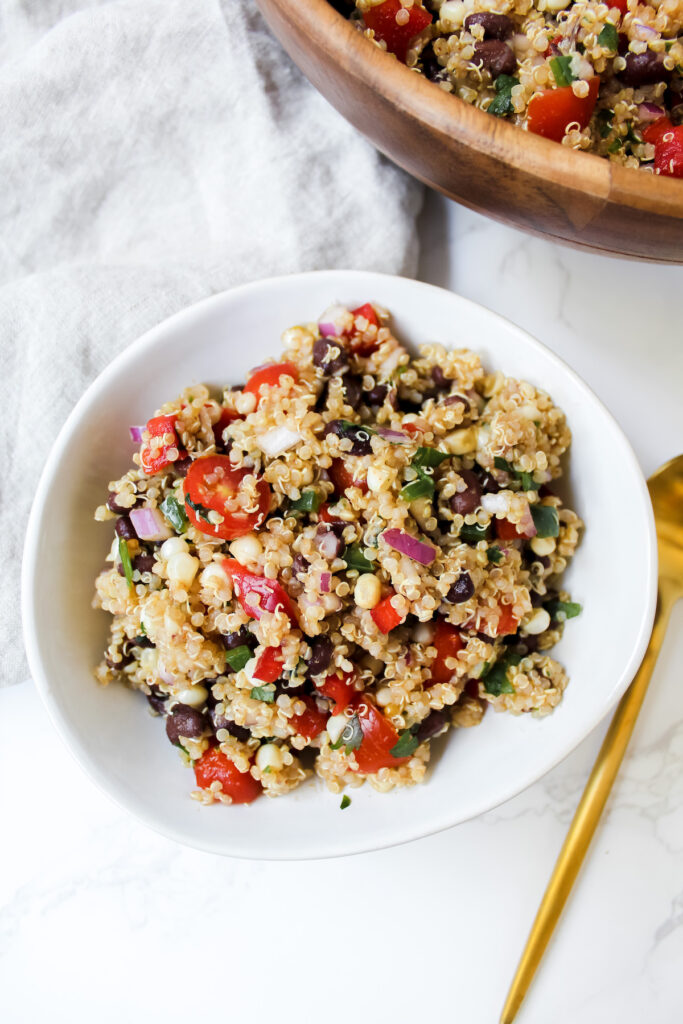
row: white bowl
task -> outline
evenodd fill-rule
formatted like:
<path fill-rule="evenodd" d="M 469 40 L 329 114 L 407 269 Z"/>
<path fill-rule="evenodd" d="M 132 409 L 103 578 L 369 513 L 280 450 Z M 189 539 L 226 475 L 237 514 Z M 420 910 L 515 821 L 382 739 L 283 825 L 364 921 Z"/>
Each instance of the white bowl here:
<path fill-rule="evenodd" d="M 648 492 L 634 454 L 617 424 L 588 387 L 557 357 L 517 327 L 457 295 L 415 281 L 368 273 L 331 271 L 277 278 L 247 285 L 197 304 L 153 329 L 114 360 L 85 393 L 60 432 L 42 474 L 28 526 L 23 565 L 23 611 L 26 645 L 33 676 L 54 722 L 79 762 L 101 788 L 145 823 L 180 842 L 225 855 L 274 859 L 325 857 L 385 847 L 442 830 L 492 808 L 534 782 L 574 749 L 622 695 L 642 659 L 651 631 L 656 595 L 655 533 Z M 93 509 L 104 500 L 108 483 L 128 468 L 131 454 L 127 425 L 145 421 L 161 404 L 192 382 L 225 385 L 243 380 L 248 369 L 280 351 L 280 333 L 291 324 L 312 320 L 335 300 L 355 307 L 370 299 L 391 309 L 397 336 L 412 344 L 430 341 L 478 350 L 486 365 L 526 379 L 548 391 L 567 416 L 573 435 L 566 495 L 586 523 L 586 531 L 566 578 L 566 587 L 585 610 L 568 624 L 563 639 L 553 652 L 569 672 L 570 682 L 561 705 L 545 720 L 488 713 L 480 727 L 448 733 L 424 785 L 380 795 L 367 786 L 351 792 L 352 805 L 342 813 L 339 798 L 313 780 L 285 798 L 232 807 L 202 807 L 188 797 L 195 780 L 166 739 L 161 721 L 148 715 L 144 699 L 121 686 L 99 687 L 91 676 L 106 635 L 108 616 L 91 608 L 94 579 L 111 544 L 111 529 L 92 520 Z"/>

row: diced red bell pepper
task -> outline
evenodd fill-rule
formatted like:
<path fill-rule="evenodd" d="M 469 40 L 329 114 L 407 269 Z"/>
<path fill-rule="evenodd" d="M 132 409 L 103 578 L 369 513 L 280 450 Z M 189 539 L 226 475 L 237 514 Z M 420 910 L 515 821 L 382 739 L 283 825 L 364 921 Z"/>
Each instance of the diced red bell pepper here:
<path fill-rule="evenodd" d="M 361 316 L 368 320 L 368 322 L 378 327 L 380 326 L 379 318 L 373 306 L 369 303 L 366 303 L 351 311 L 354 318 Z"/>
<path fill-rule="evenodd" d="M 363 18 L 367 27 L 373 30 L 376 38 L 386 43 L 388 51 L 396 55 L 398 59 L 405 63 L 408 49 L 413 39 L 432 22 L 432 14 L 416 2 L 409 8 L 403 8 L 399 0 L 385 0 L 384 3 L 374 6 L 363 12 Z M 403 22 L 397 21 L 397 16 L 407 19 Z"/>
<path fill-rule="evenodd" d="M 223 408 L 220 417 L 216 423 L 214 423 L 212 429 L 216 445 L 220 448 L 224 446 L 223 437 L 223 432 L 230 422 L 244 418 L 235 411 L 227 408 Z"/>
<path fill-rule="evenodd" d="M 295 625 L 297 622 L 296 613 L 293 603 L 284 589 L 277 580 L 271 580 L 250 572 L 236 560 L 225 558 L 222 563 L 224 569 L 232 580 L 235 593 L 243 608 L 252 618 L 260 619 L 264 612 L 274 612 L 281 607 Z"/>
<path fill-rule="evenodd" d="M 496 636 L 510 635 L 516 633 L 519 625 L 519 621 L 514 616 L 510 605 L 502 603 L 498 605 L 501 613 L 495 635 Z"/>
<path fill-rule="evenodd" d="M 355 757 L 359 770 L 365 774 L 374 773 L 385 767 L 394 768 L 409 761 L 409 757 L 395 757 L 390 753 L 400 737 L 392 724 L 364 694 L 357 694 L 348 705 L 357 716 L 363 735 L 362 743 L 354 752 Z"/>
<path fill-rule="evenodd" d="M 455 658 L 460 650 L 465 646 L 457 627 L 439 617 L 437 621 L 433 638 L 430 645 L 436 647 L 437 655 L 430 668 L 431 677 L 428 685 L 439 683 L 449 682 L 454 674 L 454 670 L 447 667 L 446 658 Z"/>
<path fill-rule="evenodd" d="M 219 781 L 222 785 L 222 791 L 231 797 L 234 804 L 250 803 L 262 793 L 262 784 L 253 778 L 249 772 L 243 773 L 236 766 L 218 747 L 211 747 L 203 753 L 199 760 L 195 763 L 194 768 L 197 785 L 203 789 L 208 789 L 214 781 Z"/>
<path fill-rule="evenodd" d="M 376 338 L 368 340 L 355 328 L 349 334 L 349 346 L 353 353 L 362 357 L 366 357 L 372 354 L 379 347 L 379 343 Z M 379 328 L 380 322 L 375 310 L 373 306 L 369 303 L 365 304 L 351 311 L 354 318 L 360 316 L 365 317 L 369 323 Z"/>
<path fill-rule="evenodd" d="M 343 521 L 331 513 L 329 504 L 322 504 L 318 511 L 318 517 L 321 522 L 328 523 L 339 523 Z"/>
<path fill-rule="evenodd" d="M 283 660 L 280 648 L 271 647 L 267 647 L 259 657 L 253 672 L 253 677 L 258 680 L 265 683 L 273 683 L 280 678 L 283 664 Z"/>
<path fill-rule="evenodd" d="M 497 538 L 501 540 L 516 540 L 528 538 L 534 536 L 534 532 L 520 531 L 518 524 L 514 524 L 506 519 L 495 519 L 495 529 Z"/>
<path fill-rule="evenodd" d="M 613 8 L 618 8 L 623 18 L 626 13 L 628 9 L 628 0 L 606 0 L 608 7 Z"/>
<path fill-rule="evenodd" d="M 668 118 L 662 117 L 649 125 L 643 132 L 644 141 L 654 144 L 655 150 L 655 173 L 660 175 L 683 178 L 683 125 L 674 126 Z"/>
<path fill-rule="evenodd" d="M 325 729 L 327 722 L 329 716 L 319 710 L 313 697 L 307 696 L 303 696 L 296 699 L 306 703 L 306 709 L 303 713 L 292 718 L 291 722 L 299 734 L 310 740 L 316 737 Z"/>
<path fill-rule="evenodd" d="M 581 129 L 585 128 L 591 118 L 597 98 L 601 80 L 596 76 L 588 81 L 588 95 L 582 98 L 575 96 L 571 86 L 545 90 L 533 96 L 529 102 L 527 130 L 561 143 L 569 124 L 577 123 Z"/>
<path fill-rule="evenodd" d="M 335 490 L 335 494 L 342 496 L 349 487 L 353 486 L 358 487 L 363 493 L 367 492 L 368 488 L 366 480 L 362 478 L 355 478 L 350 470 L 342 458 L 334 458 L 328 470 L 328 474 L 333 484 Z"/>
<path fill-rule="evenodd" d="M 277 385 L 284 376 L 291 376 L 296 384 L 299 379 L 299 374 L 295 365 L 289 361 L 283 363 L 267 365 L 256 369 L 249 378 L 243 389 L 244 393 L 251 393 L 255 395 L 258 404 L 262 396 L 261 390 L 262 386 L 271 387 Z"/>
<path fill-rule="evenodd" d="M 170 443 L 157 447 L 146 443 L 141 450 L 141 466 L 146 475 L 152 475 L 173 464 L 168 458 L 168 452 L 174 448 L 179 452 L 179 457 L 183 457 L 175 427 L 176 415 L 165 415 L 151 418 L 146 425 L 150 438 L 162 437 L 167 434 L 173 435 L 173 439 Z"/>
<path fill-rule="evenodd" d="M 337 674 L 326 677 L 322 684 L 317 685 L 316 689 L 323 695 L 334 701 L 334 706 L 332 712 L 335 715 L 342 713 L 357 693 L 353 684 L 354 677 L 353 674 Z"/>
<path fill-rule="evenodd" d="M 394 590 L 389 595 L 382 599 L 371 611 L 371 615 L 378 628 L 381 632 L 386 634 L 403 622 L 404 618 L 396 611 L 391 602 L 395 594 Z"/>

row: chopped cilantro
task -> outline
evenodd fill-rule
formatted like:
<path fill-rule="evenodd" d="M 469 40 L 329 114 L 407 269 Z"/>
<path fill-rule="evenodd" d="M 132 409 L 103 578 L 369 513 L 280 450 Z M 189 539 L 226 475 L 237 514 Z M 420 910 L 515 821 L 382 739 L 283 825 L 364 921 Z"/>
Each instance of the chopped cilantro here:
<path fill-rule="evenodd" d="M 185 498 L 185 502 L 196 514 L 200 518 L 211 525 L 211 521 L 209 517 L 210 509 L 199 503 L 195 503 L 186 493 Z"/>
<path fill-rule="evenodd" d="M 498 565 L 503 559 L 503 554 L 500 548 L 496 546 L 492 546 L 487 549 L 487 557 L 488 561 Z"/>
<path fill-rule="evenodd" d="M 427 467 L 434 468 L 438 466 L 445 460 L 449 458 L 449 454 L 430 447 L 419 447 L 411 462 L 411 466 L 416 469 Z"/>
<path fill-rule="evenodd" d="M 490 525 L 481 525 L 477 523 L 470 525 L 464 524 L 461 528 L 459 536 L 462 541 L 471 544 L 476 544 L 483 540 L 489 539 L 490 531 Z"/>
<path fill-rule="evenodd" d="M 517 664 L 522 660 L 522 656 L 518 654 L 510 654 L 495 663 L 492 667 L 486 668 L 480 677 L 484 684 L 485 691 L 493 696 L 498 696 L 504 693 L 514 693 L 515 691 L 508 677 L 508 671 L 510 667 Z"/>
<path fill-rule="evenodd" d="M 512 88 L 520 83 L 518 78 L 504 74 L 500 74 L 496 79 L 494 83 L 496 94 L 487 109 L 488 113 L 501 117 L 505 116 L 514 112 L 511 96 Z"/>
<path fill-rule="evenodd" d="M 576 78 L 571 69 L 572 56 L 557 56 L 550 59 L 550 67 L 558 87 L 565 87 L 570 85 Z"/>
<path fill-rule="evenodd" d="M 275 699 L 275 688 L 273 684 L 264 684 L 266 685 L 251 687 L 250 696 L 253 699 L 260 700 L 267 703 L 273 703 Z"/>
<path fill-rule="evenodd" d="M 344 794 L 341 801 L 340 805 L 340 809 L 344 810 L 344 809 L 348 808 L 351 804 L 351 799 L 348 795 Z"/>
<path fill-rule="evenodd" d="M 394 758 L 400 758 L 412 755 L 412 754 L 419 745 L 419 740 L 415 734 L 418 726 L 414 726 L 409 729 L 401 731 L 397 743 L 391 748 L 390 753 Z"/>
<path fill-rule="evenodd" d="M 495 468 L 514 474 L 515 471 L 510 463 L 502 457 L 496 456 L 494 459 L 494 464 Z"/>
<path fill-rule="evenodd" d="M 295 501 L 289 501 L 288 511 L 317 512 L 322 502 L 322 498 L 320 494 L 312 489 L 302 491 L 300 498 Z"/>
<path fill-rule="evenodd" d="M 547 603 L 545 607 L 552 619 L 559 622 L 578 616 L 582 610 L 582 606 L 578 603 L 572 602 L 566 602 L 558 600 L 554 600 Z"/>
<path fill-rule="evenodd" d="M 360 573 L 373 572 L 373 565 L 364 555 L 358 544 L 348 544 L 341 556 L 346 563 L 347 570 L 354 570 Z"/>
<path fill-rule="evenodd" d="M 119 556 L 124 570 L 125 576 L 129 589 L 132 589 L 134 585 L 133 578 L 133 568 L 127 543 L 123 538 L 119 538 L 118 547 Z"/>
<path fill-rule="evenodd" d="M 598 44 L 612 51 L 616 51 L 618 48 L 618 35 L 616 27 L 608 21 L 598 35 Z"/>
<path fill-rule="evenodd" d="M 616 138 L 608 147 L 608 153 L 617 153 L 622 147 L 622 141 L 620 138 Z"/>
<path fill-rule="evenodd" d="M 344 746 L 346 755 L 360 747 L 363 739 L 363 732 L 358 717 L 355 713 L 349 720 L 336 743 L 331 744 L 331 749 L 338 749 Z"/>
<path fill-rule="evenodd" d="M 610 109 L 600 109 L 596 115 L 596 119 L 598 124 L 598 131 L 602 139 L 606 138 L 612 130 L 612 119 L 614 116 L 614 111 Z"/>
<path fill-rule="evenodd" d="M 559 535 L 559 518 L 557 510 L 554 506 L 542 505 L 531 505 L 530 509 L 533 521 L 539 538 L 556 537 Z"/>
<path fill-rule="evenodd" d="M 160 505 L 160 510 L 176 531 L 180 534 L 184 533 L 187 529 L 189 522 L 183 507 L 173 495 L 168 495 Z"/>
<path fill-rule="evenodd" d="M 227 651 L 225 656 L 226 662 L 234 672 L 240 671 L 252 657 L 252 653 L 250 649 L 247 645 L 241 645 Z"/>
<path fill-rule="evenodd" d="M 515 470 L 513 466 L 508 461 L 501 457 L 494 457 L 494 464 L 495 468 L 502 470 L 512 475 L 515 479 L 519 481 L 524 491 L 533 490 L 539 490 L 540 484 L 534 481 L 532 474 L 522 471 Z"/>

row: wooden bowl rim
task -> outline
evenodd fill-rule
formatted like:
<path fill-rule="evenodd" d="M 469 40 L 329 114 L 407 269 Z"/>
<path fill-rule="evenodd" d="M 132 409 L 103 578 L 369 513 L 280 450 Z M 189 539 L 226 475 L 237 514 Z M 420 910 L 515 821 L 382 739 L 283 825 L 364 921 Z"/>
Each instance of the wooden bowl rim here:
<path fill-rule="evenodd" d="M 470 148 L 549 184 L 553 183 L 603 202 L 610 201 L 622 206 L 676 218 L 683 218 L 683 182 L 622 166 L 594 154 L 578 151 L 525 131 L 502 119 L 498 119 L 442 90 L 375 46 L 326 0 L 272 0 L 267 1 L 278 7 L 285 19 L 318 43 L 333 58 L 344 52 L 346 70 L 373 88 L 393 105 L 446 138 L 454 138 L 454 126 L 458 129 L 458 140 Z"/>

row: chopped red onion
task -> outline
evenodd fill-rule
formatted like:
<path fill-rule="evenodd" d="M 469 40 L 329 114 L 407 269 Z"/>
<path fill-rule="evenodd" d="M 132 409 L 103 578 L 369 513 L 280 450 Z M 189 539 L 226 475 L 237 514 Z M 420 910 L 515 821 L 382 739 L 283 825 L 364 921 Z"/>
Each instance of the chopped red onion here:
<path fill-rule="evenodd" d="M 638 115 L 641 122 L 653 122 L 666 115 L 664 109 L 653 103 L 645 102 L 638 105 Z"/>
<path fill-rule="evenodd" d="M 332 529 L 327 529 L 323 531 L 320 528 L 316 535 L 316 540 L 319 550 L 323 557 L 330 561 L 337 557 L 340 553 L 343 545 L 340 539 Z"/>
<path fill-rule="evenodd" d="M 321 316 L 318 325 L 320 332 L 323 337 L 341 337 L 348 329 L 352 327 L 353 318 L 349 310 L 346 307 L 336 304 L 327 309 Z"/>
<path fill-rule="evenodd" d="M 326 593 L 330 593 L 331 579 L 331 572 L 322 572 L 320 578 L 321 592 Z"/>
<path fill-rule="evenodd" d="M 130 510 L 129 515 L 138 538 L 149 541 L 159 541 L 167 539 L 173 535 L 158 509 L 145 507 Z"/>
<path fill-rule="evenodd" d="M 141 443 L 143 439 L 142 432 L 147 428 L 144 426 L 129 426 L 129 432 L 131 440 L 136 443 Z"/>
<path fill-rule="evenodd" d="M 526 503 L 524 514 L 517 525 L 518 532 L 524 535 L 525 537 L 530 538 L 537 534 L 537 530 L 532 517 L 530 507 L 528 503 Z"/>
<path fill-rule="evenodd" d="M 436 557 L 436 551 L 432 545 L 424 543 L 399 529 L 388 529 L 381 534 L 382 539 L 392 548 L 423 565 L 430 565 Z"/>
<path fill-rule="evenodd" d="M 395 430 L 390 428 L 378 427 L 379 428 L 374 428 L 376 433 L 383 438 L 393 443 L 406 443 L 412 440 L 410 435 L 406 432 L 399 430 Z"/>

